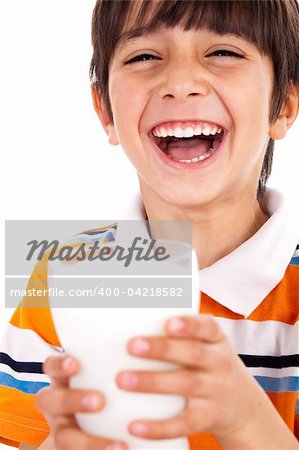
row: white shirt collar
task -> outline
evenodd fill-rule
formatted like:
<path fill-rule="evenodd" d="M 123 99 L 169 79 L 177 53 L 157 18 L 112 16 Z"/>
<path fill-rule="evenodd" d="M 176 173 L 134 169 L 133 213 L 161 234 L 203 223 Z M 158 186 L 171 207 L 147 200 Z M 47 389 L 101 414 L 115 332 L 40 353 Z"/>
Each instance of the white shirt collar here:
<path fill-rule="evenodd" d="M 222 258 L 212 265 L 200 271 L 200 290 L 210 297 L 232 311 L 246 317 L 250 315 L 283 278 L 286 269 L 294 253 L 298 239 L 298 225 L 291 208 L 286 199 L 281 193 L 273 189 L 268 189 L 265 194 L 264 207 L 270 216 L 266 223 L 249 239 L 228 255 Z M 145 220 L 146 216 L 142 200 L 139 193 L 125 207 L 119 218 L 136 221 L 130 229 L 130 235 L 149 238 Z M 122 227 L 122 222 L 118 223 L 116 239 L 130 239 L 127 226 Z"/>

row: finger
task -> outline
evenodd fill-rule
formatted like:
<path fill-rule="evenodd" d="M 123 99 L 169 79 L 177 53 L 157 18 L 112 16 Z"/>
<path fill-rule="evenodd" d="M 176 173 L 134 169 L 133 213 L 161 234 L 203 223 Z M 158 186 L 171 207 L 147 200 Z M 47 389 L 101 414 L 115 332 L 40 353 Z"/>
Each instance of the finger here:
<path fill-rule="evenodd" d="M 116 380 L 118 386 L 124 390 L 151 393 L 159 393 L 180 395 L 187 398 L 194 397 L 200 397 L 205 398 L 215 393 L 214 392 L 213 385 L 210 374 L 200 372 L 192 370 L 182 370 L 163 372 L 123 371 L 118 374 Z"/>
<path fill-rule="evenodd" d="M 157 421 L 139 420 L 130 423 L 128 428 L 130 433 L 133 435 L 148 439 L 170 439 L 184 436 L 186 437 L 198 431 L 203 431 L 203 429 L 199 429 L 199 427 L 201 416 L 199 417 L 195 414 L 193 414 L 186 410 L 180 414 L 169 419 Z"/>
<path fill-rule="evenodd" d="M 53 433 L 53 438 L 55 446 L 61 450 L 75 450 L 73 449 L 88 450 L 94 449 L 99 450 L 128 450 L 127 444 L 121 441 L 117 441 L 95 436 L 87 434 L 78 429 L 70 427 L 62 426 L 57 428 L 55 433 Z"/>
<path fill-rule="evenodd" d="M 77 372 L 79 368 L 79 364 L 74 358 L 68 355 L 61 355 L 57 356 L 51 356 L 47 358 L 43 365 L 43 372 L 51 378 L 51 382 L 52 386 L 58 386 L 62 387 L 68 385 L 69 379 L 72 376 Z"/>
<path fill-rule="evenodd" d="M 46 414 L 51 416 L 70 415 L 77 413 L 75 412 L 98 411 L 104 407 L 105 401 L 104 396 L 100 393 L 101 392 L 62 388 L 49 388 L 45 388 L 40 391 L 37 396 L 37 407 Z"/>
<path fill-rule="evenodd" d="M 220 327 L 214 319 L 208 315 L 202 314 L 197 316 L 193 316 L 175 317 L 168 320 L 165 325 L 165 330 L 169 335 L 194 338 L 203 341 L 207 343 L 216 343 L 220 342 L 226 338 Z"/>
<path fill-rule="evenodd" d="M 55 430 L 59 427 L 63 427 L 70 428 L 79 429 L 79 428 L 76 421 L 75 416 L 51 416 L 44 413 L 51 430 L 51 434 L 53 435 Z"/>
<path fill-rule="evenodd" d="M 151 359 L 166 361 L 193 368 L 209 369 L 214 366 L 217 361 L 216 357 L 217 349 L 211 349 L 209 344 L 195 340 L 187 339 L 177 339 L 166 337 L 138 337 L 130 340 L 127 347 L 129 353 L 135 356 Z"/>

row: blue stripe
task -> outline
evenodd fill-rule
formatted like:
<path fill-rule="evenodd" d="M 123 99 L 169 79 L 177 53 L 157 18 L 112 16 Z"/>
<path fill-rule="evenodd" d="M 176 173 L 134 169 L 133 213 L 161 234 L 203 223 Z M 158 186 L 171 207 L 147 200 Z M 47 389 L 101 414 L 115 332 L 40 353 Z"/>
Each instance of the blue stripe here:
<path fill-rule="evenodd" d="M 299 377 L 293 376 L 278 378 L 269 377 L 265 376 L 254 376 L 256 380 L 265 391 L 270 392 L 295 392 L 299 390 Z"/>
<path fill-rule="evenodd" d="M 45 382 L 23 381 L 15 379 L 14 377 L 10 375 L 3 372 L 0 372 L 0 385 L 17 389 L 18 390 L 28 394 L 36 394 L 43 388 L 49 386 L 49 383 Z"/>
<path fill-rule="evenodd" d="M 290 265 L 299 265 L 299 256 L 295 256 L 297 257 L 293 257 L 290 262 Z"/>

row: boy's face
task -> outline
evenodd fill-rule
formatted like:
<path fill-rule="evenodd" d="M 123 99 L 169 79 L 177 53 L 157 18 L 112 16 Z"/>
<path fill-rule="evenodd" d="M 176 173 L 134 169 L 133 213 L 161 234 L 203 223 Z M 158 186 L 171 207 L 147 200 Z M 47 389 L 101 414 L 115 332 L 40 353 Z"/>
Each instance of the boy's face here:
<path fill-rule="evenodd" d="M 160 196 L 169 204 L 188 207 L 203 205 L 215 200 L 232 199 L 246 193 L 255 193 L 269 137 L 269 119 L 274 76 L 270 58 L 260 54 L 255 46 L 239 37 L 231 35 L 219 35 L 207 30 L 185 31 L 177 27 L 170 29 L 161 29 L 151 35 L 138 37 L 117 48 L 109 71 L 109 91 L 115 126 L 110 126 L 110 144 L 120 143 L 138 172 L 142 185 L 147 187 L 146 191 Z M 166 144 L 165 138 L 161 140 L 153 138 L 153 131 L 163 125 L 169 135 L 177 128 L 196 132 L 205 130 L 211 135 L 219 126 L 224 131 L 211 136 L 207 140 L 195 138 Z M 197 162 L 178 162 L 174 160 L 191 159 L 197 156 L 201 159 Z M 168 157 L 161 149 L 164 145 Z"/>

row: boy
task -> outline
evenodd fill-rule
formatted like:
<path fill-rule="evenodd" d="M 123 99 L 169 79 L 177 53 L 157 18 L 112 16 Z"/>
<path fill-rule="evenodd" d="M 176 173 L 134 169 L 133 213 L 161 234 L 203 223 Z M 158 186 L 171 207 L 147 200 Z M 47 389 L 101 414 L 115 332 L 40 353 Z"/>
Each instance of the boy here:
<path fill-rule="evenodd" d="M 122 389 L 134 391 L 172 393 L 188 397 L 187 409 L 180 415 L 165 421 L 152 422 L 141 420 L 130 424 L 130 433 L 147 438 L 171 438 L 188 435 L 191 449 L 298 449 L 298 418 L 296 414 L 298 383 L 298 257 L 295 253 L 297 236 L 286 219 L 284 201 L 278 193 L 266 190 L 265 183 L 270 173 L 274 139 L 282 139 L 297 116 L 299 79 L 298 72 L 299 24 L 297 3 L 293 1 L 161 1 L 120 2 L 97 1 L 93 19 L 93 41 L 94 51 L 91 68 L 94 83 L 92 88 L 94 105 L 112 146 L 120 143 L 138 172 L 144 211 L 149 220 L 192 220 L 192 243 L 198 254 L 201 266 L 202 296 L 201 312 L 214 315 L 215 320 L 206 315 L 195 318 L 172 318 L 166 323 L 166 337 L 139 337 L 131 339 L 128 349 L 133 355 L 170 361 L 185 366 L 181 371 L 157 374 L 124 372 L 118 375 L 117 382 Z M 34 409 L 32 394 L 8 383 L 2 387 L 1 430 L 3 441 L 28 450 L 34 445 L 41 449 L 125 449 L 125 443 L 87 435 L 76 426 L 74 412 L 104 409 L 104 396 L 100 393 L 69 390 L 68 381 L 79 365 L 70 357 L 50 356 L 43 367 L 51 381 L 51 387 L 40 391 L 37 404 L 48 419 L 50 435 L 42 415 Z M 12 319 L 10 332 L 16 334 L 22 329 L 24 337 L 46 357 L 60 346 L 48 309 L 34 311 L 18 308 Z M 24 414 L 15 414 L 13 401 L 22 402 Z M 25 372 L 11 357 L 5 363 Z M 43 283 L 43 279 L 33 277 L 29 283 Z M 10 351 L 9 343 L 3 350 Z"/>

